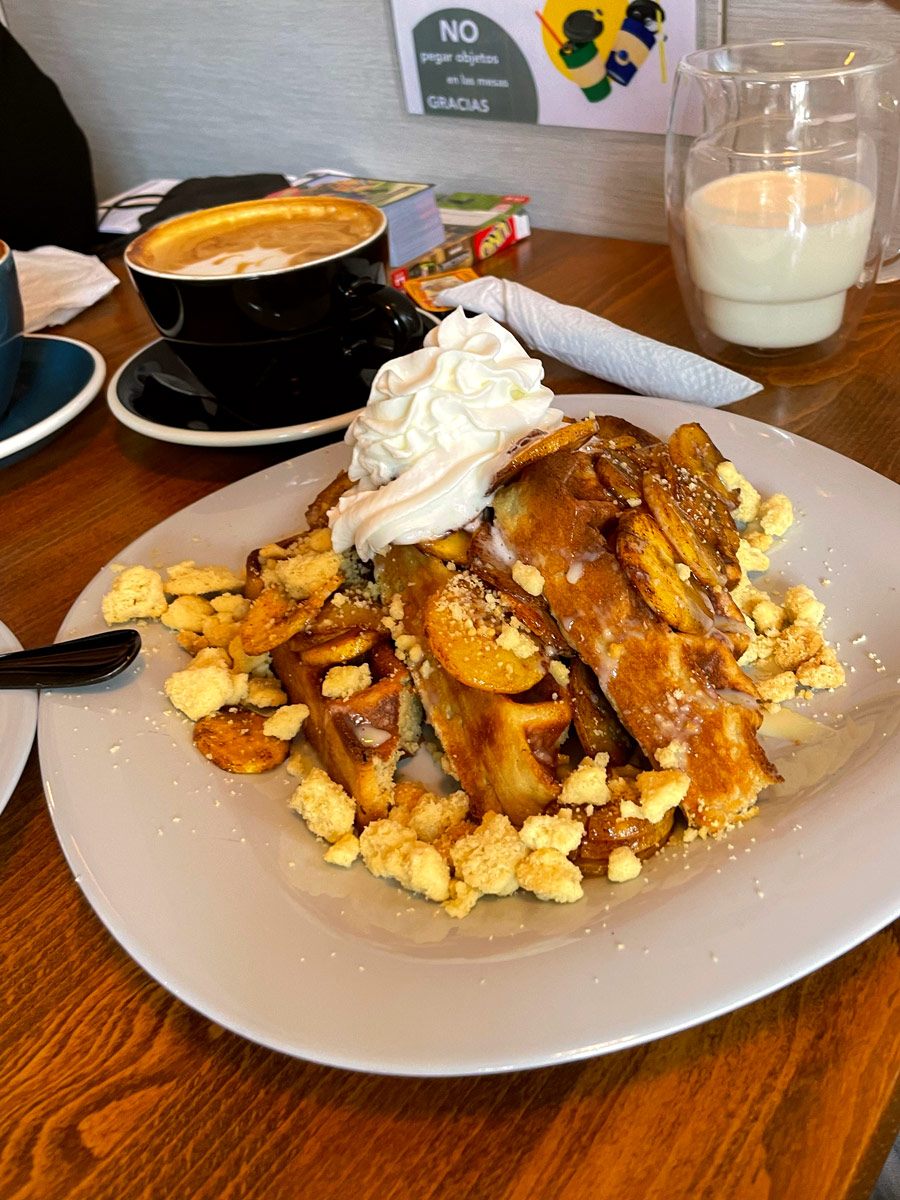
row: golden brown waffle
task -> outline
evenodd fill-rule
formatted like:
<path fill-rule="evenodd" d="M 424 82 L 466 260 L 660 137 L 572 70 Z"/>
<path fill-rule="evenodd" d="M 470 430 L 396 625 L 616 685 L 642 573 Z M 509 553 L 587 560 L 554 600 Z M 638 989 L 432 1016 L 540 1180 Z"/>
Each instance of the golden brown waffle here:
<path fill-rule="evenodd" d="M 393 797 L 395 768 L 402 754 L 416 752 L 420 712 L 408 672 L 383 640 L 370 650 L 347 661 L 342 653 L 340 634 L 331 643 L 315 641 L 315 635 L 301 634 L 272 651 L 272 664 L 292 703 L 305 703 L 310 711 L 303 728 L 305 735 L 321 759 L 328 774 L 356 799 L 361 826 L 386 816 Z M 348 698 L 325 698 L 321 685 L 331 666 L 349 663 L 370 665 L 372 684 Z M 334 651 L 331 663 L 322 660 L 327 652 Z M 316 663 L 307 662 L 310 651 L 315 651 Z"/>
<path fill-rule="evenodd" d="M 560 790 L 556 775 L 558 741 L 571 722 L 571 705 L 562 694 L 554 699 L 550 686 L 515 696 L 465 686 L 440 665 L 427 639 L 425 628 L 425 611 L 430 597 L 443 587 L 454 574 L 446 564 L 412 546 L 396 546 L 378 563 L 377 573 L 384 596 L 402 595 L 403 633 L 421 653 L 410 648 L 410 668 L 427 717 L 436 731 L 447 758 L 447 765 L 469 795 L 473 814 L 479 816 L 491 810 L 504 813 L 519 827 L 528 816 L 541 812 Z"/>
<path fill-rule="evenodd" d="M 627 569 L 616 553 L 616 535 L 622 522 L 627 529 L 637 513 L 653 523 L 643 495 L 644 449 L 634 438 L 635 454 L 619 455 L 620 478 L 616 492 L 597 478 L 590 452 L 565 450 L 535 462 L 494 497 L 495 521 L 506 543 L 523 563 L 536 567 L 544 578 L 544 597 L 573 650 L 592 668 L 619 718 L 653 763 L 683 768 L 692 782 L 684 807 L 693 823 L 715 830 L 750 815 L 760 788 L 780 778 L 755 738 L 760 721 L 754 686 L 739 668 L 709 604 L 704 632 L 685 633 L 658 615 L 632 582 L 641 579 L 633 556 Z M 659 577 L 645 569 L 651 598 L 666 608 L 667 596 L 659 597 Z M 734 522 L 730 531 L 720 531 L 721 541 L 728 546 Z M 674 590 L 679 578 L 674 571 L 668 586 Z M 725 572 L 716 583 L 726 590 Z M 688 588 L 696 588 L 698 580 L 684 581 Z"/>
<path fill-rule="evenodd" d="M 362 592 L 350 589 L 343 593 L 340 606 L 330 598 L 306 624 L 304 629 L 270 650 L 273 668 L 292 703 L 304 703 L 310 711 L 304 725 L 305 736 L 319 756 L 326 772 L 356 800 L 360 825 L 386 816 L 393 797 L 395 767 L 403 753 L 414 753 L 418 746 L 421 710 L 408 672 L 392 651 L 379 606 L 366 598 Z M 348 697 L 323 695 L 323 682 L 333 666 L 368 666 L 371 683 Z M 258 551 L 249 557 L 245 595 L 254 600 L 263 592 Z"/>

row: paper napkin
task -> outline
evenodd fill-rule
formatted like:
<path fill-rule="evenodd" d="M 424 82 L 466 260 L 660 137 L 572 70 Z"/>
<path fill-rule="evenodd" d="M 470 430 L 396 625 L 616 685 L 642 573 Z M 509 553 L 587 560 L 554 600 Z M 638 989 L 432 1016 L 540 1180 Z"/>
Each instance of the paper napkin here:
<path fill-rule="evenodd" d="M 447 288 L 438 295 L 439 303 L 460 305 L 472 312 L 485 313 L 506 325 L 527 344 L 571 366 L 644 395 L 660 397 L 719 407 L 761 391 L 761 384 L 712 361 L 636 333 L 579 308 L 558 303 L 522 285 L 495 277 L 486 277 Z"/>
<path fill-rule="evenodd" d="M 47 326 L 63 324 L 107 294 L 119 280 L 98 258 L 55 246 L 43 246 L 29 251 L 14 251 L 14 258 L 24 310 L 25 332 L 32 332 Z"/>

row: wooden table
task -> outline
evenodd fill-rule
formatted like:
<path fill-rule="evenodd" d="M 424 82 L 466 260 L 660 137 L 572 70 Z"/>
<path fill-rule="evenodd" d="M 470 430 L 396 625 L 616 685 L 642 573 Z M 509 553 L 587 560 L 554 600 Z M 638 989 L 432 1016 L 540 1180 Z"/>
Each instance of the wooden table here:
<path fill-rule="evenodd" d="M 900 1123 L 900 921 L 807 979 L 730 1015 L 649 1045 L 581 1063 L 493 1077 L 426 1080 L 380 1078 L 306 1064 L 244 1041 L 183 1006 L 130 960 L 96 919 L 68 870 L 51 828 L 35 751 L 0 822 L 0 1196 L 7 1200 L 30 1198 L 330 1197 L 507 1200 L 606 1198 L 649 1200 L 823 1200 L 867 1197 Z M 118 425 L 99 397 L 63 434 L 21 461 L 0 465 L 0 615 L 26 646 L 50 642 L 83 584 L 138 534 L 205 494 L 308 447 L 219 450 L 183 448 L 147 439 Z M 900 481 L 900 286 L 877 289 L 854 348 L 814 369 L 771 371 L 764 391 L 734 409 L 798 432 Z M 485 266 L 659 339 L 694 348 L 664 247 L 538 231 L 530 240 Z M 154 333 L 128 283 L 60 331 L 92 342 L 105 356 L 111 373 Z M 547 382 L 558 391 L 610 391 L 608 385 L 550 362 Z"/>

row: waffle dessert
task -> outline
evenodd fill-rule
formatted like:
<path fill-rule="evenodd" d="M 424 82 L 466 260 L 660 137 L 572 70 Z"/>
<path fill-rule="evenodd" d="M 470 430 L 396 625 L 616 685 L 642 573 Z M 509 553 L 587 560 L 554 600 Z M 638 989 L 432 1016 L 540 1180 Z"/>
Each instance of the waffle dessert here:
<path fill-rule="evenodd" d="M 325 861 L 346 869 L 360 856 L 368 869 L 464 917 L 482 895 L 507 896 L 521 889 L 562 904 L 580 899 L 586 874 L 625 883 L 679 830 L 684 840 L 721 833 L 754 814 L 759 791 L 780 778 L 758 742 L 762 711 L 811 688 L 841 686 L 844 671 L 820 630 L 825 608 L 803 584 L 788 587 L 780 604 L 752 584 L 747 573 L 768 568 L 767 549 L 794 519 L 787 496 L 762 497 L 694 422 L 681 426 L 665 441 L 619 417 L 566 420 L 541 382 L 544 369 L 495 321 L 456 310 L 427 335 L 423 348 L 380 368 L 368 402 L 347 431 L 352 460 L 306 509 L 307 530 L 251 552 L 244 575 L 187 561 L 168 568 L 168 580 L 142 565 L 123 569 L 102 604 L 107 622 L 158 616 L 193 659 L 165 682 L 166 697 L 194 723 L 195 748 L 222 769 L 247 775 L 280 765 L 302 778 L 289 804 L 325 844 Z M 403 762 L 427 746 L 449 778 L 430 791 Z"/>
<path fill-rule="evenodd" d="M 747 649 L 751 633 L 729 592 L 742 578 L 737 556 L 738 533 L 730 513 L 737 501 L 719 482 L 715 469 L 722 457 L 698 426 L 680 426 L 666 447 L 639 429 L 626 432 L 601 420 L 589 443 L 538 459 L 493 497 L 494 524 L 508 551 L 541 576 L 543 596 L 573 651 L 592 672 L 623 725 L 653 765 L 685 771 L 691 782 L 682 806 L 691 824 L 716 831 L 752 815 L 759 790 L 780 778 L 755 737 L 761 721 L 756 688 L 734 659 Z"/>
<path fill-rule="evenodd" d="M 681 426 L 666 443 L 618 418 L 592 418 L 517 442 L 495 473 L 486 505 L 466 526 L 415 544 L 392 544 L 366 564 L 354 550 L 336 551 L 328 517 L 351 483 L 343 472 L 309 505 L 306 531 L 251 552 L 244 575 L 187 562 L 168 568 L 168 580 L 139 565 L 121 571 L 103 605 L 107 621 L 159 616 L 193 658 L 165 682 L 169 700 L 194 722 L 193 743 L 205 757 L 228 772 L 261 773 L 283 764 L 303 778 L 290 803 L 327 847 L 325 861 L 348 868 L 360 855 L 372 874 L 390 877 L 461 918 L 483 894 L 508 895 L 520 888 L 557 903 L 579 899 L 583 875 L 626 881 L 682 827 L 683 836 L 717 834 L 753 815 L 759 790 L 779 777 L 759 746 L 760 698 L 770 709 L 799 688 L 841 686 L 844 672 L 820 630 L 825 608 L 803 584 L 788 588 L 781 607 L 750 583 L 746 573 L 769 565 L 764 551 L 792 519 L 785 496 L 763 500 L 696 425 Z M 459 790 L 433 793 L 397 771 L 425 743 Z M 756 683 L 740 668 L 754 663 Z"/>
<path fill-rule="evenodd" d="M 441 746 L 443 768 L 462 785 L 474 820 L 496 811 L 520 829 L 528 818 L 560 807 L 566 765 L 601 756 L 607 770 L 624 779 L 642 770 L 676 771 L 689 780 L 680 806 L 691 824 L 714 833 L 753 814 L 757 792 L 779 778 L 756 739 L 761 717 L 755 685 L 736 663 L 753 636 L 730 591 L 743 576 L 737 557 L 739 537 L 731 512 L 737 501 L 714 472 L 722 457 L 698 426 L 681 426 L 666 445 L 620 418 L 581 421 L 518 446 L 499 475 L 490 507 L 472 527 L 426 544 L 394 546 L 374 559 L 374 585 L 361 576 L 348 584 L 323 527 L 329 508 L 350 483 L 343 474 L 307 510 L 312 532 L 279 544 L 290 563 L 303 560 L 302 537 L 319 549 L 299 602 L 264 577 L 278 562 L 278 545 L 249 557 L 245 593 L 254 602 L 241 633 L 248 652 L 268 651 L 288 698 L 309 708 L 306 735 L 332 777 L 356 800 L 361 827 L 387 815 L 393 802 L 395 767 L 419 745 L 420 702 Z M 623 814 L 612 799 L 581 813 L 586 831 L 581 859 L 601 871 L 611 850 L 621 844 L 644 856 L 659 848 L 672 827 L 672 811 Z"/>
<path fill-rule="evenodd" d="M 530 816 L 541 812 L 562 790 L 557 778 L 559 744 L 572 719 L 572 707 L 567 696 L 555 689 L 543 663 L 535 662 L 533 670 L 493 637 L 453 632 L 450 619 L 440 620 L 437 600 L 465 577 L 436 557 L 412 546 L 396 546 L 377 563 L 377 575 L 383 595 L 402 597 L 402 640 L 417 692 L 446 757 L 446 765 L 468 795 L 473 815 L 479 818 L 489 811 L 504 813 L 517 828 Z M 463 652 L 456 657 L 452 647 L 466 640 Z"/>
<path fill-rule="evenodd" d="M 331 776 L 357 803 L 360 826 L 386 816 L 393 799 L 395 769 L 402 754 L 414 754 L 419 745 L 421 710 L 409 673 L 393 651 L 380 606 L 372 601 L 362 583 L 346 585 L 340 569 L 318 589 L 313 587 L 308 600 L 295 603 L 274 583 L 265 583 L 266 563 L 280 548 L 289 554 L 304 534 L 249 554 L 244 595 L 253 602 L 242 635 L 245 648 L 254 653 L 269 652 L 273 669 L 292 704 L 303 704 L 309 709 L 303 732 Z M 277 610 L 282 616 L 266 627 L 258 613 Z M 264 626 L 262 636 L 256 637 L 257 622 Z M 327 533 L 317 544 L 328 546 Z"/>

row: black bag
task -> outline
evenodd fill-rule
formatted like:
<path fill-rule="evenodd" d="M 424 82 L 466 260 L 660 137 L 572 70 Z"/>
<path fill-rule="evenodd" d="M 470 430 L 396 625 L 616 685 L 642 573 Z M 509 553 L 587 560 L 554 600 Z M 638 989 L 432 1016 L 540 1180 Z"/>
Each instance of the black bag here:
<path fill-rule="evenodd" d="M 96 200 L 88 143 L 66 105 L 55 83 L 40 70 L 7 29 L 0 23 L 0 237 L 15 249 L 26 250 L 45 244 L 56 245 L 82 252 L 90 251 L 97 240 Z"/>
<path fill-rule="evenodd" d="M 187 179 L 173 186 L 154 207 L 141 215 L 138 221 L 139 231 L 143 232 L 164 220 L 201 209 L 263 197 L 289 186 L 288 178 L 277 174 L 251 174 L 253 175 L 199 177 Z M 123 235 L 100 233 L 97 254 L 104 260 L 122 253 L 136 234 L 131 232 Z M 124 196 L 112 206 L 104 208 L 104 214 L 115 208 L 135 208 L 154 201 L 152 196 Z"/>
<path fill-rule="evenodd" d="M 143 231 L 162 221 L 185 213 L 216 206 L 264 197 L 274 192 L 289 187 L 289 182 L 285 176 L 278 174 L 250 174 L 252 175 L 198 177 L 187 179 L 173 186 L 153 210 L 142 215 L 139 220 L 139 227 Z"/>

